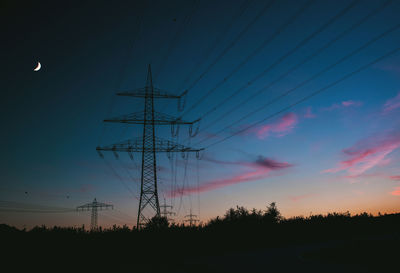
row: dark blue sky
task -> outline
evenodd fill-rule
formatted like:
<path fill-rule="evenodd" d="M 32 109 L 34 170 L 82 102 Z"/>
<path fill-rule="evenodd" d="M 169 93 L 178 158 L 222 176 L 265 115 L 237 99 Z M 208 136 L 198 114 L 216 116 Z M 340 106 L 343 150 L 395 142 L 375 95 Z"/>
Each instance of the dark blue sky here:
<path fill-rule="evenodd" d="M 132 163 L 125 154 L 117 162 L 111 153 L 104 160 L 98 157 L 94 147 L 141 135 L 139 126 L 103 125 L 103 118 L 144 110 L 142 101 L 113 95 L 118 91 L 144 87 L 148 64 L 152 65 L 154 86 L 179 94 L 189 88 L 185 111 L 179 113 L 174 102 L 157 102 L 158 109 L 191 121 L 217 107 L 202 119 L 199 135 L 188 141 L 186 128 L 181 128 L 179 139 L 182 143 L 207 147 L 236 133 L 232 138 L 209 147 L 199 162 L 192 156 L 187 163 L 187 175 L 184 179 L 185 161 L 179 158 L 176 182 L 169 160 L 163 155 L 159 156 L 161 198 L 166 197 L 179 213 L 177 220 L 192 209 L 204 220 L 223 213 L 225 209 L 235 205 L 262 208 L 269 202 L 277 201 L 285 216 L 341 210 L 360 211 L 395 211 L 399 203 L 399 163 L 400 55 L 396 52 L 290 109 L 283 109 L 397 48 L 400 42 L 400 1 L 153 1 L 40 1 L 20 3 L 6 1 L 1 9 L 3 30 L 1 52 L 3 63 L 1 68 L 2 152 L 0 200 L 36 206 L 75 207 L 95 198 L 115 204 L 119 211 L 104 217 L 113 217 L 130 224 L 136 221 L 137 201 L 126 188 L 138 195 L 139 185 L 131 179 L 138 179 L 139 154 Z M 2 212 L 0 217 L 13 224 L 79 224 L 87 220 L 73 215 L 37 215 Z M 159 129 L 158 134 L 171 139 L 170 128 Z M 266 120 L 241 133 L 242 129 L 261 120 Z M 42 70 L 33 72 L 37 62 L 41 62 Z M 275 98 L 289 91 L 288 95 L 270 104 Z M 183 196 L 174 194 L 179 189 Z M 253 115 L 245 116 L 259 108 Z"/>

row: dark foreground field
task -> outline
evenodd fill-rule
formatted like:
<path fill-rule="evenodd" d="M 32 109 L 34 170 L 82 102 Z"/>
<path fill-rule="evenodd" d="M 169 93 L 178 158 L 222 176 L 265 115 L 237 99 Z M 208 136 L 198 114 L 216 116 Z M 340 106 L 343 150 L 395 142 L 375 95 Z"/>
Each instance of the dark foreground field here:
<path fill-rule="evenodd" d="M 2 256 L 2 268 L 8 268 L 6 272 L 154 272 L 188 273 L 193 272 L 351 272 L 399 272 L 400 236 L 400 213 L 374 217 L 367 214 L 352 216 L 346 213 L 313 216 L 306 218 L 283 219 L 270 207 L 267 212 L 249 211 L 242 208 L 232 209 L 222 218 L 215 219 L 201 227 L 168 226 L 163 219 L 156 219 L 141 231 L 124 227 L 88 232 L 82 229 L 38 227 L 28 231 L 21 231 L 5 225 L 1 225 Z"/>

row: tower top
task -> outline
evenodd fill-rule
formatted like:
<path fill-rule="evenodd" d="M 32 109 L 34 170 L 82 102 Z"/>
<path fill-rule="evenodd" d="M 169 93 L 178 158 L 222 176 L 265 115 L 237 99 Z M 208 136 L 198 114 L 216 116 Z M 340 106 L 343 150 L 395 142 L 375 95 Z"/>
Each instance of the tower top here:
<path fill-rule="evenodd" d="M 150 87 L 151 90 L 153 88 L 152 75 L 151 68 L 151 64 L 148 65 L 148 70 L 146 83 L 146 87 Z"/>

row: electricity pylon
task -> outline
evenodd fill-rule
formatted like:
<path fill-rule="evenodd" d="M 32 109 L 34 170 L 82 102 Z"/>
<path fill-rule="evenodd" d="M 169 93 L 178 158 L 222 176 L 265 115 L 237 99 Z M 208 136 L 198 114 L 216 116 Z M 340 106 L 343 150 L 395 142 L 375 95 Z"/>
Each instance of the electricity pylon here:
<path fill-rule="evenodd" d="M 189 222 L 189 226 L 192 227 L 194 223 L 198 222 L 200 220 L 194 218 L 197 218 L 197 215 L 192 214 L 192 209 L 190 209 L 190 214 L 183 217 L 187 218 L 185 217 L 189 218 L 183 221 L 185 222 Z"/>
<path fill-rule="evenodd" d="M 75 209 L 78 211 L 83 211 L 87 210 L 87 211 L 91 210 L 91 230 L 97 230 L 98 226 L 98 209 L 102 210 L 104 209 L 106 210 L 111 207 L 113 210 L 113 205 L 97 202 L 96 197 L 93 202 L 85 204 L 86 205 L 79 206 Z"/>
<path fill-rule="evenodd" d="M 174 126 L 184 125 L 190 125 L 189 133 L 192 133 L 192 125 L 200 120 L 190 121 L 186 121 L 154 110 L 154 99 L 180 99 L 186 94 L 186 90 L 182 95 L 175 95 L 153 87 L 151 68 L 149 64 L 148 70 L 146 86 L 136 90 L 116 93 L 117 95 L 144 99 L 144 112 L 138 112 L 104 120 L 104 122 L 113 122 L 129 124 L 138 124 L 143 125 L 143 134 L 141 138 L 131 139 L 110 145 L 96 148 L 100 156 L 103 157 L 102 151 L 111 151 L 118 158 L 117 152 L 127 152 L 132 160 L 133 158 L 132 153 L 137 152 L 142 154 L 141 183 L 141 188 L 137 221 L 137 228 L 141 228 L 141 226 L 145 224 L 154 216 L 160 216 L 160 209 L 157 186 L 157 174 L 156 153 L 165 152 L 169 155 L 172 152 L 196 152 L 197 157 L 201 149 L 196 149 L 179 144 L 156 136 L 155 125 L 171 125 L 172 131 L 174 131 Z M 149 208 L 146 212 L 144 211 L 147 207 Z"/>
<path fill-rule="evenodd" d="M 159 206 L 161 207 L 159 208 L 162 208 L 161 213 L 160 211 L 161 216 L 167 218 L 168 221 L 173 221 L 173 219 L 167 217 L 170 215 L 175 215 L 175 213 L 171 211 L 168 211 L 168 208 L 172 209 L 174 207 L 170 205 L 167 205 L 165 199 L 165 197 L 164 200 L 164 204 Z"/>

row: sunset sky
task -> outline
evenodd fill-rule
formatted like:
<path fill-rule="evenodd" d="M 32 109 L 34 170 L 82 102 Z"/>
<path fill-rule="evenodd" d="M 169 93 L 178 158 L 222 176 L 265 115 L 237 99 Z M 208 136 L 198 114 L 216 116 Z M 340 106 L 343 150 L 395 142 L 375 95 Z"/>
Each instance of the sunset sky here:
<path fill-rule="evenodd" d="M 146 82 L 147 66 L 151 63 L 154 86 L 175 94 L 188 90 L 184 111 L 178 112 L 177 101 L 157 100 L 156 110 L 189 120 L 201 119 L 198 135 L 190 139 L 187 127 L 180 127 L 178 137 L 171 136 L 171 127 L 157 128 L 157 135 L 191 146 L 205 149 L 197 160 L 195 153 L 183 159 L 180 153 L 170 159 L 164 154 L 158 155 L 160 201 L 173 206 L 177 222 L 192 210 L 204 222 L 236 205 L 261 209 L 274 201 L 285 217 L 340 211 L 381 213 L 400 212 L 400 51 L 400 1 L 336 1 L 283 0 L 279 1 L 172 1 L 142 1 L 66 2 L 63 6 L 57 1 L 28 2 L 23 6 L 7 0 L 0 12 L 5 30 L 2 39 L 1 94 L 2 144 L 0 198 L 0 222 L 18 226 L 51 225 L 89 225 L 89 212 L 44 213 L 39 211 L 75 207 L 94 200 L 114 204 L 115 211 L 100 212 L 99 223 L 105 226 L 136 223 L 140 182 L 140 154 L 135 154 L 133 160 L 121 153 L 118 160 L 110 153 L 104 153 L 104 160 L 96 153 L 96 145 L 106 145 L 141 136 L 143 129 L 139 125 L 104 124 L 103 119 L 144 110 L 143 100 L 117 96 L 115 92 L 144 87 Z M 41 70 L 34 72 L 38 61 L 42 64 Z M 7 212 L 2 208 L 13 208 L 16 212 Z M 31 213 L 21 212 L 28 209 L 37 210 Z"/>

